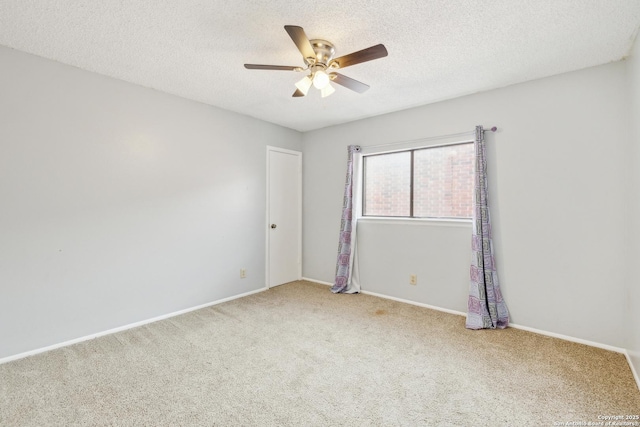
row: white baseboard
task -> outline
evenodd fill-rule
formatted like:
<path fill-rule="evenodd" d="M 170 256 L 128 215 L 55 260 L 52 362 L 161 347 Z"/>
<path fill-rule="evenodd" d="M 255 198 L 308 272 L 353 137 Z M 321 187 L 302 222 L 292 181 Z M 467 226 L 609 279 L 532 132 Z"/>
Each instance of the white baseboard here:
<path fill-rule="evenodd" d="M 0 358 L 0 364 L 6 363 L 41 353 L 64 347 L 103 336 L 112 334 L 187 313 L 193 311 L 219 304 L 268 290 L 267 287 L 233 296 L 163 315 L 82 337 L 45 347 L 14 355 Z M 626 359 L 631 370 L 639 390 L 640 390 L 640 377 L 637 372 L 626 349 L 555 333 L 524 326 L 516 324 L 510 323 L 510 327 L 523 330 L 542 335 L 582 344 L 615 352 L 625 355 Z M 377 297 L 426 308 L 461 316 L 466 316 L 466 313 L 390 296 L 362 290 L 361 293 Z M 304 277 L 302 277 L 302 280 L 329 286 L 333 286 L 332 283 Z"/>
<path fill-rule="evenodd" d="M 636 384 L 640 392 L 640 377 L 633 363 L 632 362 L 629 352 L 625 350 L 625 352 L 624 353 L 631 370 L 633 375 L 636 382 Z"/>
<path fill-rule="evenodd" d="M 333 286 L 333 283 L 322 281 L 314 279 L 303 277 L 302 276 L 302 280 L 316 283 L 329 286 Z"/>
<path fill-rule="evenodd" d="M 466 313 L 430 305 L 422 303 L 386 295 L 372 292 L 361 289 L 361 293 L 385 299 L 393 300 L 399 302 L 422 307 L 444 312 L 451 314 L 457 315 L 466 316 Z M 302 280 L 325 285 L 332 286 L 334 284 L 327 282 L 318 280 L 310 278 L 304 278 L 304 276 Z"/>
<path fill-rule="evenodd" d="M 29 351 L 6 357 L 0 359 L 0 364 L 6 363 L 34 355 L 45 352 L 68 346 L 85 341 L 112 334 L 166 319 L 204 308 L 219 304 L 258 293 L 262 292 L 268 289 L 267 287 L 233 296 L 185 309 L 130 324 L 74 339 Z"/>
<path fill-rule="evenodd" d="M 623 348 L 613 346 L 596 342 L 573 337 L 552 332 L 550 332 L 529 327 L 512 323 L 508 326 L 513 328 L 527 331 L 538 334 L 560 339 L 567 341 L 586 345 L 623 354 L 627 351 Z"/>
<path fill-rule="evenodd" d="M 399 302 L 417 306 L 434 310 L 444 312 L 450 314 L 462 316 L 466 317 L 466 313 L 461 312 L 440 307 L 430 305 L 423 303 L 413 301 L 399 298 L 371 292 L 365 290 L 361 290 L 361 293 L 364 294 L 386 299 L 393 300 Z"/>
<path fill-rule="evenodd" d="M 623 354 L 625 356 L 634 376 L 637 385 L 640 390 L 640 379 L 634 366 L 626 349 L 609 345 L 555 333 L 537 329 L 521 325 L 510 323 L 508 327 L 523 330 L 541 335 L 547 336 L 594 347 Z M 362 289 L 360 293 L 382 298 L 431 309 L 444 312 L 455 315 L 466 316 L 466 313 L 426 304 L 385 295 L 367 291 Z M 333 285 L 329 283 L 309 278 L 302 278 L 305 280 L 321 284 Z"/>

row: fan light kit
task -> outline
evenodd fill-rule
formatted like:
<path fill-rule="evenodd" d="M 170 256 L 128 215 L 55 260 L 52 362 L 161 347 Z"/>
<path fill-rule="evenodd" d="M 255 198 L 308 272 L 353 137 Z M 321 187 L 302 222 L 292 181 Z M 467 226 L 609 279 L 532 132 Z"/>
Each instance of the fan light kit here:
<path fill-rule="evenodd" d="M 384 45 L 380 44 L 340 57 L 334 59 L 335 49 L 334 45 L 326 40 L 316 39 L 309 40 L 302 27 L 287 25 L 285 29 L 303 56 L 305 67 L 250 64 L 244 64 L 245 68 L 255 70 L 277 70 L 303 72 L 310 71 L 307 75 L 295 84 L 297 88 L 292 97 L 304 97 L 312 86 L 321 91 L 322 98 L 328 96 L 335 92 L 335 88 L 329 83 L 333 82 L 357 92 L 362 93 L 369 89 L 368 85 L 333 71 L 338 69 L 384 57 L 389 55 Z"/>

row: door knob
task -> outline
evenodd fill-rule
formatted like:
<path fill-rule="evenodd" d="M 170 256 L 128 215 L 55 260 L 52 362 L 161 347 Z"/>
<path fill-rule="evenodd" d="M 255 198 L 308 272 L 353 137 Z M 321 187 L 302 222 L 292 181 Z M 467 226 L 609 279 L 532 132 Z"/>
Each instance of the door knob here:
<path fill-rule="evenodd" d="M 273 229 L 275 229 L 277 227 L 276 224 L 271 224 L 270 228 L 271 227 Z"/>

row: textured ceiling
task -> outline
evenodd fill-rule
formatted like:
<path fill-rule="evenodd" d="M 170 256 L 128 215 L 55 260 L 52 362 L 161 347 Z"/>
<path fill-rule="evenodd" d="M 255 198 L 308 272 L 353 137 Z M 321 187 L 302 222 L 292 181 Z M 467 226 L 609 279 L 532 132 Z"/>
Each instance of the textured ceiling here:
<path fill-rule="evenodd" d="M 346 0 L 335 2 L 300 0 L 237 1 L 224 0 L 0 0 L 0 44 L 84 69 L 237 112 L 301 131 L 306 131 L 622 59 L 628 54 L 640 23 L 640 0 L 390 0 Z M 243 63 L 303 66 L 301 56 L 282 26 L 301 25 L 310 38 L 323 38 L 335 44 L 337 57 L 383 42 L 390 56 L 347 68 L 340 72 L 370 85 L 372 89 L 361 95 L 338 85 L 333 95 L 323 99 L 313 89 L 305 98 L 292 98 L 294 83 L 303 76 L 293 71 L 259 71 L 243 69 Z"/>

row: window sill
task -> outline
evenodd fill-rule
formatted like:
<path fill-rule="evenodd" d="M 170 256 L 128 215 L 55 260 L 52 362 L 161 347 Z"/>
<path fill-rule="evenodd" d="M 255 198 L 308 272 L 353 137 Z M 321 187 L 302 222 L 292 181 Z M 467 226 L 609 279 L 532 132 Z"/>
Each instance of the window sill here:
<path fill-rule="evenodd" d="M 399 224 L 436 226 L 459 227 L 465 227 L 463 228 L 471 227 L 472 223 L 472 219 L 462 219 L 440 218 L 412 218 L 390 217 L 383 217 L 368 216 L 364 217 L 358 217 L 357 222 L 370 223 Z"/>

